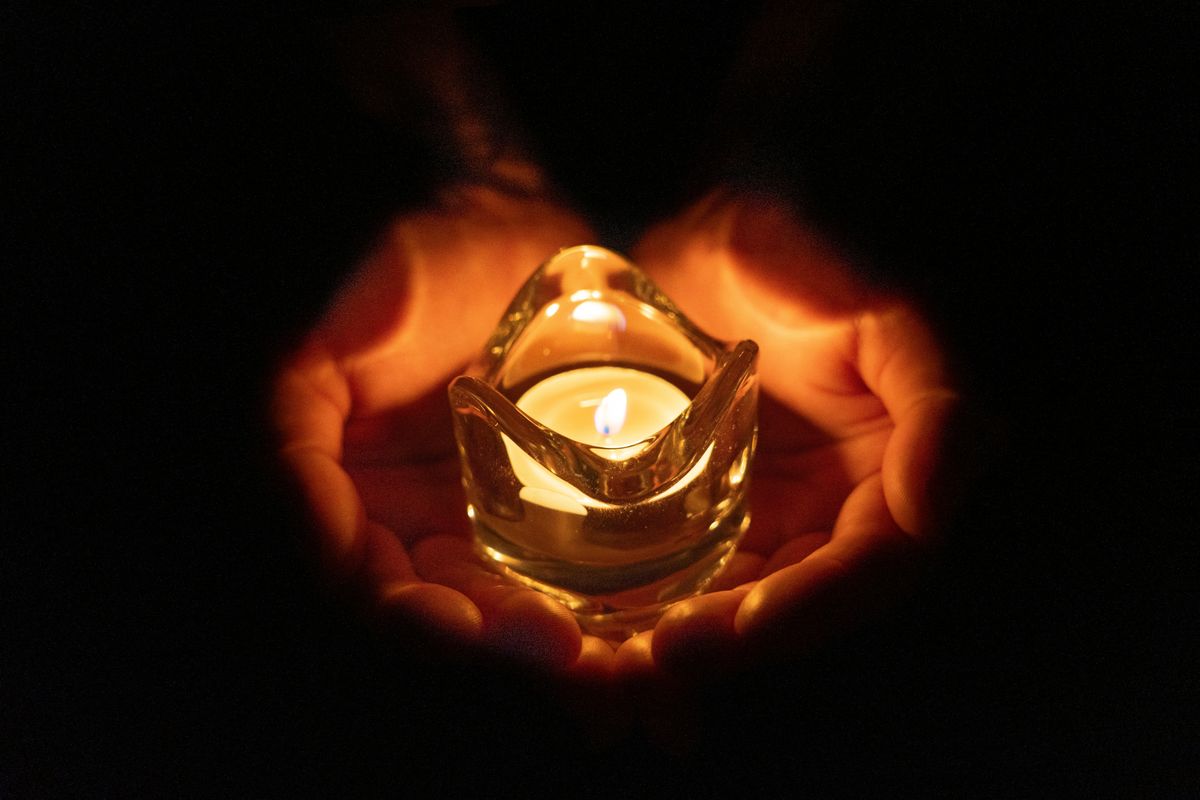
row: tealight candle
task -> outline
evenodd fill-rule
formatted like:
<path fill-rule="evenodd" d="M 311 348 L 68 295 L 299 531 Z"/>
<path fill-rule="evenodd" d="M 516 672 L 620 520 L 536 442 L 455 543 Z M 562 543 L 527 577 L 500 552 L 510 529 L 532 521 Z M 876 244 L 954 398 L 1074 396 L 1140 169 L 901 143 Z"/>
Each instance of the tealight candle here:
<path fill-rule="evenodd" d="M 673 601 L 702 591 L 725 563 L 749 521 L 744 501 L 756 427 L 755 345 L 750 341 L 728 346 L 699 332 L 637 269 L 612 252 L 585 245 L 562 252 L 536 272 L 515 299 L 471 375 L 457 378 L 450 389 L 468 504 L 480 554 L 498 570 L 569 605 L 587 630 L 617 639 L 650 624 Z"/>
<path fill-rule="evenodd" d="M 603 366 L 570 370 L 542 380 L 523 394 L 516 404 L 517 408 L 542 425 L 581 443 L 594 446 L 601 457 L 615 461 L 635 455 L 644 448 L 648 439 L 674 421 L 690 405 L 690 398 L 681 390 L 663 378 L 641 371 L 627 368 Z M 508 437 L 503 436 L 505 447 L 516 477 L 521 481 L 520 498 L 530 504 L 544 508 L 527 509 L 527 513 L 538 516 L 538 523 L 526 527 L 558 538 L 575 534 L 589 507 L 601 507 L 606 504 L 587 495 L 570 483 L 556 476 L 528 455 Z M 581 551 L 584 543 L 577 540 L 572 549 Z"/>

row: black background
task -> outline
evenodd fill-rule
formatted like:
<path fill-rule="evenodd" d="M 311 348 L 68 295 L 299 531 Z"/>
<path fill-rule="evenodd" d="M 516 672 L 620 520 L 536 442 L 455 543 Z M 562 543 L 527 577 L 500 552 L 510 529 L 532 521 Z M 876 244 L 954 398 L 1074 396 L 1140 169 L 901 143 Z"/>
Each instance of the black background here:
<path fill-rule="evenodd" d="M 935 5 L 854 14 L 816 84 L 769 120 L 778 166 L 771 179 L 796 191 L 807 211 L 883 278 L 916 292 L 945 336 L 973 392 L 1005 421 L 1007 436 L 936 574 L 913 601 L 876 626 L 803 663 L 757 671 L 704 696 L 704 732 L 691 752 L 671 754 L 640 735 L 589 748 L 531 678 L 480 665 L 431 664 L 372 634 L 319 590 L 296 543 L 300 522 L 271 473 L 263 421 L 264 386 L 272 364 L 313 317 L 386 218 L 423 200 L 439 172 L 413 133 L 367 116 L 351 101 L 329 52 L 328 31 L 364 7 L 221 14 L 76 5 L 52 15 L 10 4 L 2 14 L 5 210 L 9 397 L 3 616 L 0 794 L 14 796 L 427 793 L 675 790 L 726 796 L 783 783 L 821 796 L 902 789 L 988 795 L 1177 794 L 1196 787 L 1194 590 L 1192 501 L 1195 377 L 1188 275 L 1195 267 L 1195 87 L 1184 83 L 1197 29 L 1183 5 L 1021 11 L 1002 3 Z M 613 246 L 629 247 L 640 227 L 687 196 L 691 156 L 703 147 L 711 94 L 750 11 L 537 11 L 498 6 L 461 11 L 463 26 L 498 66 L 552 170 Z M 605 129 L 570 122 L 595 106 L 613 109 Z"/>

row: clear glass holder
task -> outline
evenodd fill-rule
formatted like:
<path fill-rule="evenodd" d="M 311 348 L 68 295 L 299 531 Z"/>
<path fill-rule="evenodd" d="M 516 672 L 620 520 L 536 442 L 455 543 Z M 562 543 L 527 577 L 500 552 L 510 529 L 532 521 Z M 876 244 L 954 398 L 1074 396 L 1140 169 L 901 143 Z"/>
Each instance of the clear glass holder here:
<path fill-rule="evenodd" d="M 640 270 L 614 252 L 590 244 L 562 250 L 535 272 L 518 293 L 475 364 L 448 387 L 465 490 L 479 555 L 501 574 L 556 598 L 572 610 L 586 632 L 617 640 L 652 626 L 669 604 L 704 591 L 727 562 L 749 522 L 746 495 L 757 430 L 757 345 L 751 341 L 723 343 L 698 330 Z"/>

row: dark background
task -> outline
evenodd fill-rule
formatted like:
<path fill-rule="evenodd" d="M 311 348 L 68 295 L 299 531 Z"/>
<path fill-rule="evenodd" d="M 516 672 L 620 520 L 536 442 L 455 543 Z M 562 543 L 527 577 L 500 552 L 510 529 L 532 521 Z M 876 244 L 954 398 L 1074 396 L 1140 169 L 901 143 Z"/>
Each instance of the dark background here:
<path fill-rule="evenodd" d="M 531 679 L 478 665 L 431 663 L 374 636 L 318 588 L 298 546 L 299 519 L 271 472 L 262 414 L 269 367 L 304 328 L 386 218 L 423 200 L 443 169 L 414 131 L 368 116 L 352 102 L 332 58 L 328 32 L 365 8 L 322 7 L 224 15 L 75 5 L 52 15 L 8 4 L 1 25 L 6 250 L 9 418 L 0 690 L 0 794 L 11 796 L 410 792 L 681 789 L 722 796 L 782 783 L 821 795 L 900 789 L 992 795 L 1177 794 L 1196 789 L 1193 521 L 1195 360 L 1190 356 L 1196 211 L 1188 173 L 1195 159 L 1194 19 L 1186 4 L 1030 11 L 988 2 L 854 12 L 827 55 L 773 103 L 741 109 L 752 143 L 722 167 L 757 186 L 783 187 L 880 277 L 915 292 L 943 333 L 974 393 L 1004 420 L 1007 437 L 929 585 L 888 619 L 803 663 L 756 671 L 705 695 L 705 732 L 690 753 L 671 755 L 639 735 L 589 748 Z M 704 182 L 692 159 L 708 152 L 712 95 L 754 7 L 699 12 L 534 10 L 498 5 L 460 11 L 462 26 L 501 71 L 550 169 L 616 248 Z M 605 128 L 573 124 L 594 107 L 612 109 Z"/>

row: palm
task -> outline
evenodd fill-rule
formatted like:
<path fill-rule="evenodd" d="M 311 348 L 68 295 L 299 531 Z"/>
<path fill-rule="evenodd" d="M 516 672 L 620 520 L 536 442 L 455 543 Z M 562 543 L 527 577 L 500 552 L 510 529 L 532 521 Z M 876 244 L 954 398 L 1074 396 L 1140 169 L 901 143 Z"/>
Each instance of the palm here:
<path fill-rule="evenodd" d="M 654 262 L 658 254 L 651 250 L 646 255 L 666 291 L 704 328 L 727 338 L 749 337 L 761 345 L 760 372 L 764 394 L 760 411 L 760 441 L 752 485 L 753 524 L 740 549 L 771 558 L 780 546 L 802 534 L 828 533 L 852 488 L 881 470 L 883 453 L 893 426 L 883 402 L 864 384 L 857 362 L 859 308 L 829 309 L 815 304 L 827 298 L 806 296 L 807 287 L 796 287 L 794 293 L 755 297 L 755 291 L 772 265 L 739 263 L 725 255 L 707 252 L 684 264 L 675 256 L 663 268 Z M 694 279 L 705 271 L 729 284 L 730 290 L 712 292 L 710 281 Z M 803 274 L 807 253 L 796 253 L 797 263 L 782 265 Z"/>
<path fill-rule="evenodd" d="M 399 220 L 336 302 L 321 331 L 333 344 L 353 402 L 345 423 L 343 464 L 360 492 L 369 518 L 385 524 L 407 542 L 422 533 L 461 531 L 465 523 L 445 393 L 446 384 L 476 353 L 531 267 L 558 249 L 588 236 L 587 229 L 574 218 L 545 203 L 512 203 L 477 193 L 460 199 L 451 209 L 413 215 Z"/>
<path fill-rule="evenodd" d="M 905 562 L 931 527 L 932 510 L 923 492 L 936 465 L 940 436 L 957 398 L 946 387 L 937 347 L 911 309 L 873 296 L 817 238 L 778 208 L 703 204 L 680 220 L 651 231 L 634 256 L 700 327 L 724 339 L 753 338 L 761 345 L 762 400 L 759 448 L 751 491 L 754 522 L 716 592 L 676 605 L 653 631 L 631 639 L 616 652 L 580 631 L 566 609 L 531 591 L 508 586 L 469 560 L 464 506 L 444 392 L 445 384 L 477 351 L 531 267 L 560 247 L 591 239 L 588 228 L 553 206 L 477 193 L 460 195 L 450 208 L 402 218 L 345 289 L 281 379 L 276 411 L 290 468 L 306 490 L 329 562 L 355 574 L 379 604 L 397 603 L 435 629 L 447 628 L 582 674 L 692 668 L 750 640 L 796 641 L 837 623 L 829 604 L 859 608 L 865 598 Z"/>
<path fill-rule="evenodd" d="M 287 362 L 277 382 L 274 413 L 286 466 L 304 492 L 327 568 L 359 586 L 371 603 L 396 608 L 435 635 L 445 629 L 475 639 L 490 622 L 494 638 L 502 638 L 514 621 L 492 611 L 478 595 L 481 582 L 434 576 L 421 543 L 440 534 L 464 532 L 465 518 L 444 391 L 448 380 L 472 358 L 530 269 L 557 249 L 592 238 L 586 226 L 548 202 L 514 199 L 482 189 L 463 189 L 437 210 L 401 217 L 342 291 L 303 347 Z M 551 661 L 570 661 L 579 653 L 580 635 L 572 619 L 546 599 L 521 597 L 525 612 L 515 615 L 535 626 L 546 622 L 554 629 Z M 470 599 L 437 584 L 420 582 L 418 572 L 468 591 Z"/>
<path fill-rule="evenodd" d="M 689 670 L 718 651 L 745 645 L 745 640 L 788 641 L 805 647 L 869 610 L 870 603 L 915 561 L 936 522 L 938 499 L 930 494 L 931 480 L 941 470 L 944 429 L 958 402 L 930 333 L 907 303 L 874 293 L 823 240 L 777 204 L 727 200 L 713 196 L 681 218 L 649 232 L 636 255 L 668 295 L 703 328 L 722 338 L 753 338 L 761 345 L 760 374 L 764 393 L 760 417 L 760 444 L 751 485 L 752 523 L 729 573 L 717 587 L 738 590 L 682 603 L 665 616 L 650 640 L 654 659 Z"/>

